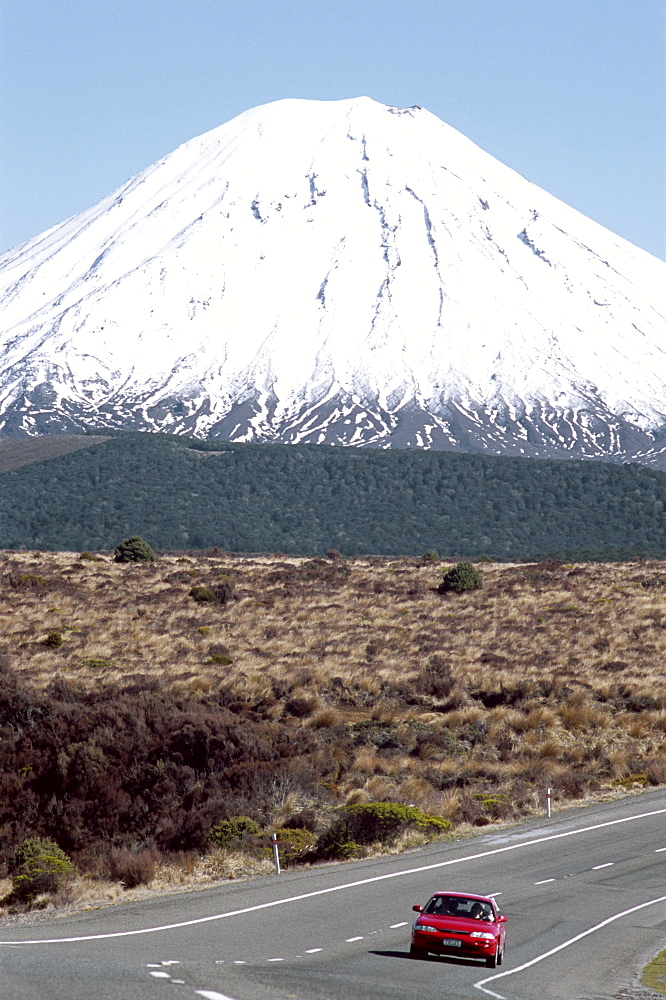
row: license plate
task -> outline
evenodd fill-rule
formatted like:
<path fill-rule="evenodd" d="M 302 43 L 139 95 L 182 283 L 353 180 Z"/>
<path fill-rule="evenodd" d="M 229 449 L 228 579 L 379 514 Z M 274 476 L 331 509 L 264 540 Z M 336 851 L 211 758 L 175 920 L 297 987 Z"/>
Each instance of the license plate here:
<path fill-rule="evenodd" d="M 455 947 L 461 947 L 462 942 L 458 939 L 443 938 L 440 943 L 444 946 Z"/>

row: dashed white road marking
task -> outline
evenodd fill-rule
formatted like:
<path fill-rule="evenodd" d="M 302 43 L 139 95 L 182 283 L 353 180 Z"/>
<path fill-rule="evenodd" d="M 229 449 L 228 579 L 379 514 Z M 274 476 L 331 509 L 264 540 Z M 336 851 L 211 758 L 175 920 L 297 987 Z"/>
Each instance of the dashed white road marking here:
<path fill-rule="evenodd" d="M 657 849 L 656 849 L 655 853 L 658 853 L 666 851 L 666 847 L 661 848 Z"/>
<path fill-rule="evenodd" d="M 285 960 L 284 958 L 280 957 L 275 957 L 267 959 L 268 962 L 281 962 Z"/>
<path fill-rule="evenodd" d="M 237 965 L 248 964 L 243 960 L 235 960 L 233 964 L 239 964 Z"/>
<path fill-rule="evenodd" d="M 356 936 L 348 939 L 346 939 L 346 943 L 350 943 L 358 941 L 363 940 L 363 936 Z"/>
<path fill-rule="evenodd" d="M 407 926 L 408 922 L 407 921 L 403 921 L 392 925 L 390 925 L 390 929 L 394 929 L 399 928 L 405 926 Z"/>
<path fill-rule="evenodd" d="M 202 997 L 206 1000 L 232 1000 L 234 999 L 215 991 L 198 990 L 195 991 L 197 995 Z"/>
<path fill-rule="evenodd" d="M 317 953 L 322 951 L 323 949 L 319 947 L 308 949 L 304 952 L 307 954 L 312 954 Z"/>
<path fill-rule="evenodd" d="M 653 905 L 666 901 L 666 896 L 662 896 L 620 912 L 610 917 L 529 961 L 517 967 L 489 977 L 474 984 L 475 988 L 500 1000 L 506 1000 L 502 995 L 485 988 L 486 983 L 514 974 L 532 966 L 570 946 L 578 941 L 623 917 Z"/>
<path fill-rule="evenodd" d="M 592 870 L 598 870 L 609 867 L 614 865 L 614 863 L 604 863 L 606 864 L 602 864 L 595 866 L 593 866 Z"/>
<path fill-rule="evenodd" d="M 555 878 L 551 878 L 543 880 L 534 883 L 534 885 L 540 885 L 550 883 L 556 881 Z"/>
<path fill-rule="evenodd" d="M 162 971 L 151 971 L 149 974 L 154 977 L 159 978 L 164 978 L 169 979 L 171 978 L 170 973 Z"/>
<path fill-rule="evenodd" d="M 666 807 L 623 818 L 536 838 L 510 845 L 427 865 L 415 867 L 329 887 L 213 915 L 162 925 L 138 929 L 62 938 L 31 939 L 20 941 L 0 941 L 0 945 L 20 945 L 59 944 L 134 936 L 177 929 L 255 912 L 281 905 L 391 879 L 439 869 L 458 864 L 466 863 L 544 843 L 579 835 L 666 813 Z"/>

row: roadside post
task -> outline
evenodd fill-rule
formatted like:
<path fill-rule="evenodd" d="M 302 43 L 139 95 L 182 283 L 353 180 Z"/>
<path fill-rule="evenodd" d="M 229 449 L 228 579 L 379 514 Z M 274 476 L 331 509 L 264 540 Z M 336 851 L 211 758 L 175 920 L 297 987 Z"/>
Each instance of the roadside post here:
<path fill-rule="evenodd" d="M 551 816 L 551 789 L 549 786 L 547 789 L 546 797 L 547 817 L 550 818 Z"/>
<path fill-rule="evenodd" d="M 271 836 L 273 854 L 276 872 L 277 874 L 281 873 L 278 845 L 278 840 L 277 833 L 273 832 Z"/>

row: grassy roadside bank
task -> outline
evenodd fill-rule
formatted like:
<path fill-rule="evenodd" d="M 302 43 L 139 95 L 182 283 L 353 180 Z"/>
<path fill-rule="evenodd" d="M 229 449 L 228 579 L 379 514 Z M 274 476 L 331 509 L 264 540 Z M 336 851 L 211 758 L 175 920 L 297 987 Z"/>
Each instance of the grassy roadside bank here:
<path fill-rule="evenodd" d="M 437 593 L 446 563 L 414 558 L 290 559 L 280 555 L 249 557 L 211 551 L 167 554 L 150 564 L 118 564 L 107 554 L 14 552 L 0 554 L 0 795 L 1 863 L 26 836 L 50 836 L 72 857 L 80 874 L 121 893 L 130 866 L 149 884 L 159 877 L 166 886 L 251 874 L 256 860 L 223 860 L 210 843 L 210 829 L 233 816 L 247 815 L 264 831 L 287 826 L 321 837 L 341 808 L 385 802 L 421 810 L 451 824 L 453 836 L 543 812 L 546 787 L 552 787 L 555 807 L 666 784 L 666 564 L 656 561 L 603 564 L 479 564 L 484 587 L 467 593 Z M 221 579 L 234 584 L 224 601 L 198 601 L 192 591 L 219 589 Z M 394 847 L 417 846 L 420 833 L 410 828 Z"/>

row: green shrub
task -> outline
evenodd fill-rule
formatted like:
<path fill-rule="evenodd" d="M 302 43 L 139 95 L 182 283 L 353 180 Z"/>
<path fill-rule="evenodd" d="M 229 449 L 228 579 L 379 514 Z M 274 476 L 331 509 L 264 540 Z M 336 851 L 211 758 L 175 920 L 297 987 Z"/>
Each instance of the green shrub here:
<path fill-rule="evenodd" d="M 206 586 L 200 585 L 196 585 L 189 590 L 189 594 L 197 603 L 217 603 L 218 599 L 212 589 Z"/>
<path fill-rule="evenodd" d="M 11 586 L 15 588 L 43 588 L 48 586 L 48 581 L 42 576 L 38 574 L 26 573 L 28 574 L 11 574 L 8 579 Z"/>
<path fill-rule="evenodd" d="M 256 835 L 260 833 L 260 825 L 250 817 L 239 815 L 219 822 L 210 829 L 208 839 L 213 845 L 225 849 L 242 846 L 243 840 Z"/>
<path fill-rule="evenodd" d="M 12 876 L 19 871 L 21 867 L 38 856 L 47 855 L 55 857 L 65 861 L 69 860 L 67 854 L 52 840 L 48 838 L 31 837 L 18 844 L 11 855 L 7 865 L 8 874 Z"/>
<path fill-rule="evenodd" d="M 444 573 L 443 579 L 438 588 L 439 593 L 453 592 L 458 593 L 475 589 L 481 589 L 483 585 L 483 579 L 481 574 L 470 562 L 460 562 Z"/>
<path fill-rule="evenodd" d="M 389 844 L 408 828 L 431 835 L 445 832 L 451 828 L 451 823 L 438 817 L 424 813 L 418 808 L 397 803 L 378 802 L 367 804 L 346 806 L 341 809 L 338 817 L 331 827 L 320 836 L 314 848 L 316 854 L 321 857 L 342 857 L 341 850 L 350 844 L 369 845 L 378 842 Z"/>
<path fill-rule="evenodd" d="M 234 581 L 227 575 L 219 575 L 211 588 L 214 595 L 221 604 L 226 604 L 233 596 L 235 589 Z"/>
<path fill-rule="evenodd" d="M 297 862 L 312 849 L 317 838 L 310 830 L 303 828 L 293 828 L 283 827 L 277 829 L 279 853 L 282 860 L 288 864 Z"/>
<path fill-rule="evenodd" d="M 61 633 L 57 631 L 50 631 L 44 641 L 44 645 L 55 648 L 60 648 L 63 644 L 63 638 Z"/>
<path fill-rule="evenodd" d="M 156 557 L 150 545 L 139 536 L 133 536 L 124 540 L 114 551 L 114 561 L 123 563 L 130 562 L 154 562 Z"/>
<path fill-rule="evenodd" d="M 75 868 L 68 856 L 50 839 L 36 837 L 27 839 L 17 846 L 8 864 L 8 872 L 12 879 L 14 898 L 20 902 L 28 902 L 39 894 L 57 892 L 74 876 Z"/>
<path fill-rule="evenodd" d="M 438 563 L 441 561 L 439 556 L 437 552 L 432 549 L 428 549 L 423 555 L 421 560 L 425 563 Z"/>
<path fill-rule="evenodd" d="M 104 560 L 100 557 L 89 551 L 83 551 L 79 556 L 80 560 L 88 561 L 103 562 Z"/>

